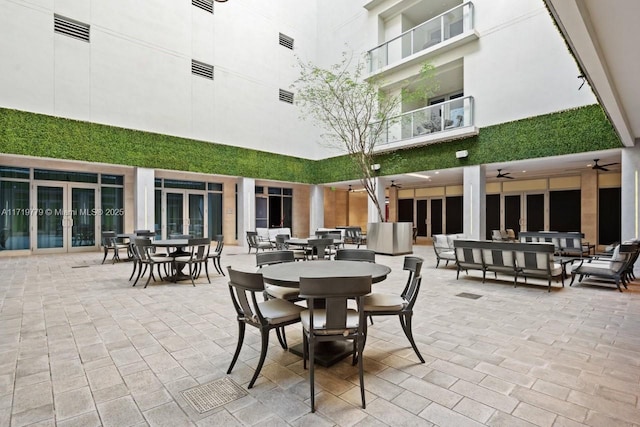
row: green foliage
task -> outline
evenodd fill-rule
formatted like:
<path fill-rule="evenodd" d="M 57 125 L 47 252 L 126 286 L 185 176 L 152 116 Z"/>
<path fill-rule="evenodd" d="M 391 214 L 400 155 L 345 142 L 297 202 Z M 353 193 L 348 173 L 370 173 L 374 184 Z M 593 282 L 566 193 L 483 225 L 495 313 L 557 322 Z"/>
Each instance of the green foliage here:
<path fill-rule="evenodd" d="M 375 156 L 375 163 L 381 164 L 381 175 L 389 175 L 419 171 L 437 170 L 463 166 L 520 160 L 623 147 L 620 141 L 599 104 L 584 107 L 482 128 L 477 136 L 386 153 Z M 348 161 L 341 157 L 320 160 L 318 167 L 321 172 L 322 182 L 332 182 L 359 179 L 358 170 L 344 168 Z M 466 159 L 457 159 L 454 152 L 465 149 L 470 153 Z"/>
<path fill-rule="evenodd" d="M 0 153 L 24 155 L 143 167 L 278 180 L 292 182 L 315 183 L 314 161 L 266 152 L 158 134 L 78 121 L 7 109 L 0 109 Z"/>
<path fill-rule="evenodd" d="M 360 179 L 361 170 L 348 155 L 315 161 L 236 147 L 77 121 L 0 108 L 0 153 L 104 163 L 267 179 L 314 184 Z M 386 175 L 551 156 L 623 147 L 620 141 L 600 106 L 593 105 L 580 108 L 482 128 L 477 136 L 377 155 L 374 160 L 382 165 L 381 174 Z M 456 159 L 454 152 L 467 149 L 470 155 L 465 159 Z"/>

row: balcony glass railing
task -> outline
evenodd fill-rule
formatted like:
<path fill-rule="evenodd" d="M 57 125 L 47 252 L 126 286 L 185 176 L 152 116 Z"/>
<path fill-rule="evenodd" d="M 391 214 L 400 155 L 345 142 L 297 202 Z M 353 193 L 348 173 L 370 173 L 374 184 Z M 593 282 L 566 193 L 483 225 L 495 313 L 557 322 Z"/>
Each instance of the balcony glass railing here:
<path fill-rule="evenodd" d="M 473 29 L 473 3 L 465 2 L 423 23 L 372 49 L 368 52 L 369 70 L 372 73 L 391 64 L 395 63 L 415 53 L 428 49 L 465 32 Z"/>
<path fill-rule="evenodd" d="M 408 112 L 390 119 L 382 124 L 383 128 L 376 145 L 393 143 L 393 142 L 454 130 L 457 128 L 473 125 L 473 97 L 467 96 L 444 102 Z"/>

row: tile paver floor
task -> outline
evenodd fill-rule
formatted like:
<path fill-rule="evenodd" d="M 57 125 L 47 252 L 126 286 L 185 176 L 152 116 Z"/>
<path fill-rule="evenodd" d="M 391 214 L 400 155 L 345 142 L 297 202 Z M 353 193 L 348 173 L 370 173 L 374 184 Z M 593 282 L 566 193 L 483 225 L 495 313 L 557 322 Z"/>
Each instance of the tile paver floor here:
<path fill-rule="evenodd" d="M 613 426 L 640 425 L 640 283 L 632 283 L 624 294 L 610 288 L 579 285 L 562 289 L 556 284 L 548 294 L 544 284 L 514 287 L 506 275 L 482 284 L 477 271 L 457 282 L 454 267 L 436 269 L 431 246 L 415 246 L 415 254 L 425 258 L 422 289 L 416 307 L 413 333 L 427 363 L 419 364 L 395 317 L 377 317 L 369 332 L 365 353 L 367 409 L 360 409 L 357 369 L 346 360 L 328 369 L 317 368 L 317 413 L 309 413 L 307 375 L 300 358 L 281 349 L 272 333 L 267 361 L 256 384 L 248 395 L 200 415 L 183 397 L 182 391 L 226 376 L 226 371 L 236 344 L 237 328 L 225 278 L 213 273 L 211 285 L 202 277 L 193 288 L 189 282 L 152 284 L 146 289 L 128 282 L 131 263 L 101 264 L 101 252 L 0 258 L 0 426 L 140 426 L 329 425 L 550 426 Z M 231 378 L 245 388 L 257 362 L 260 340 L 255 328 L 248 328 L 245 344 Z M 378 256 L 378 261 L 394 269 L 387 281 L 374 285 L 376 290 L 399 292 L 404 284 L 403 257 Z M 256 259 L 241 247 L 226 246 L 221 265 L 251 269 Z M 289 345 L 301 342 L 300 324 L 287 327 Z M 465 292 L 482 296 L 476 300 L 455 295 Z"/>

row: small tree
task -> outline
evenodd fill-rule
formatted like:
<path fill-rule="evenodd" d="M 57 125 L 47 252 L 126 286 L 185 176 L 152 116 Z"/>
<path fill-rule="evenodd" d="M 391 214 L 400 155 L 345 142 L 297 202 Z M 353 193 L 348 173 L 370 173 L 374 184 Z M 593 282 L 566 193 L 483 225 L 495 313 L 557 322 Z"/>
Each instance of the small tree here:
<path fill-rule="evenodd" d="M 370 199 L 377 208 L 380 222 L 385 220 L 378 198 L 374 172 L 371 167 L 374 163 L 374 148 L 389 125 L 399 120 L 399 108 L 402 101 L 411 100 L 427 99 L 436 87 L 432 65 L 423 64 L 420 74 L 416 78 L 402 82 L 402 92 L 397 95 L 391 95 L 381 90 L 382 82 L 373 78 L 365 79 L 364 73 L 366 61 L 362 58 L 353 64 L 353 56 L 344 52 L 341 61 L 327 69 L 320 68 L 313 64 L 299 61 L 300 76 L 293 86 L 296 92 L 296 100 L 306 114 L 302 119 L 311 118 L 328 133 L 323 135 L 323 143 L 347 152 L 360 172 L 360 180 Z"/>

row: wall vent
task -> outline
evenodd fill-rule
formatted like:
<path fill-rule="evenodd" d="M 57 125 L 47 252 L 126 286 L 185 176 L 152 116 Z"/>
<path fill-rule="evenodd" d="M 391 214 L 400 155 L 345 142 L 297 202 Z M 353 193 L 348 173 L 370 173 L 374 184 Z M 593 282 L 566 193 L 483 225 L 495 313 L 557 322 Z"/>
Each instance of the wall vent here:
<path fill-rule="evenodd" d="M 213 65 L 211 65 L 201 62 L 192 59 L 192 74 L 196 75 L 212 80 L 214 79 L 214 69 Z"/>
<path fill-rule="evenodd" d="M 60 34 L 75 38 L 83 41 L 90 42 L 90 26 L 87 24 L 72 20 L 68 18 L 57 15 L 54 15 L 54 32 Z"/>
<path fill-rule="evenodd" d="M 192 0 L 192 5 L 197 7 L 205 11 L 213 14 L 213 0 Z"/>
<path fill-rule="evenodd" d="M 294 40 L 294 39 L 284 34 L 280 33 L 279 34 L 279 44 L 289 49 L 293 50 Z"/>
<path fill-rule="evenodd" d="M 279 91 L 279 100 L 288 103 L 293 104 L 294 100 L 294 93 L 281 89 Z"/>

